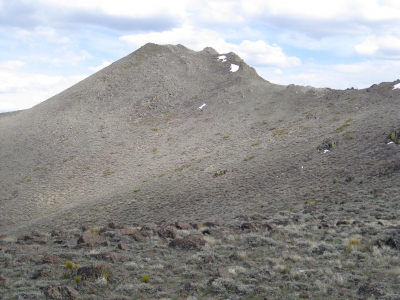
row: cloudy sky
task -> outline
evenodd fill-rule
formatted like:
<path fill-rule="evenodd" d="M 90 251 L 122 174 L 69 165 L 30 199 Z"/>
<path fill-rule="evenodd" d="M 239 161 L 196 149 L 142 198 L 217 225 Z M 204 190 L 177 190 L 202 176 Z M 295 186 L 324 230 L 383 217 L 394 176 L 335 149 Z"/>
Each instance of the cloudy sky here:
<path fill-rule="evenodd" d="M 274 83 L 308 85 L 343 89 L 351 87 L 362 88 L 385 81 L 393 81 L 400 78 L 400 0 L 176 0 L 172 1 L 146 0 L 0 0 L 0 112 L 25 109 L 49 98 L 113 62 L 129 54 L 148 42 L 160 44 L 182 44 L 191 49 L 198 51 L 207 46 L 213 47 L 220 53 L 235 52 L 258 71 L 262 77 Z"/>

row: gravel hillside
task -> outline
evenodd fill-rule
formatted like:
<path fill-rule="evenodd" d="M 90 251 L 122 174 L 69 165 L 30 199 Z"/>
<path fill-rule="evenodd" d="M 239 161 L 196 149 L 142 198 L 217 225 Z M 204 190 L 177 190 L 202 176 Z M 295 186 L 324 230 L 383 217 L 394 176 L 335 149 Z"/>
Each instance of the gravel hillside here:
<path fill-rule="evenodd" d="M 105 224 L 112 222 L 131 224 L 161 221 L 176 222 L 208 221 L 222 223 L 241 215 L 271 215 L 279 211 L 302 206 L 306 200 L 330 201 L 347 204 L 376 202 L 374 191 L 383 191 L 379 195 L 384 201 L 380 208 L 385 218 L 398 220 L 400 169 L 399 144 L 387 144 L 391 135 L 399 126 L 400 89 L 392 89 L 399 81 L 374 85 L 367 89 L 334 90 L 292 85 L 286 86 L 272 84 L 258 76 L 256 72 L 234 53 L 218 53 L 210 47 L 196 53 L 182 46 L 147 44 L 141 48 L 61 93 L 30 109 L 0 116 L 0 231 L 9 234 L 28 232 L 32 229 L 49 230 L 58 226 Z M 234 73 L 232 65 L 240 66 Z"/>

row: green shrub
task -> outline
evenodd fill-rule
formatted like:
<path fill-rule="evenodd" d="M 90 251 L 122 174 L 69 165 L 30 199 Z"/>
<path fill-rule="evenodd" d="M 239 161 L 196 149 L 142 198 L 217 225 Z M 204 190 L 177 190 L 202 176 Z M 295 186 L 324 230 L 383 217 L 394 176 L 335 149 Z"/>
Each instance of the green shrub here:
<path fill-rule="evenodd" d="M 91 233 L 99 233 L 99 229 L 97 228 L 90 228 L 89 231 Z"/>
<path fill-rule="evenodd" d="M 279 135 L 283 135 L 287 133 L 288 131 L 288 129 L 286 128 L 282 128 L 284 129 L 278 129 L 274 130 L 274 136 Z"/>
<path fill-rule="evenodd" d="M 72 261 L 68 260 L 69 261 L 66 261 L 65 265 L 68 269 L 72 270 L 74 263 Z"/>
<path fill-rule="evenodd" d="M 255 156 L 254 155 L 244 158 L 244 161 L 247 161 L 255 158 Z"/>
<path fill-rule="evenodd" d="M 338 133 L 339 133 L 345 130 L 346 127 L 350 126 L 350 124 L 346 123 L 341 126 L 335 129 L 337 130 L 334 130 Z"/>
<path fill-rule="evenodd" d="M 394 131 L 393 131 L 390 136 L 390 138 L 393 142 L 394 141 L 396 136 L 396 132 Z"/>
<path fill-rule="evenodd" d="M 72 261 L 68 260 L 67 262 L 66 260 L 65 266 L 70 270 L 77 270 L 78 268 L 78 264 L 73 263 Z"/>
<path fill-rule="evenodd" d="M 399 129 L 393 131 L 388 135 L 387 139 L 387 143 L 389 142 L 393 142 L 397 144 L 400 144 L 400 128 L 397 128 Z"/>
<path fill-rule="evenodd" d="M 220 171 L 222 170 L 218 170 L 214 173 L 214 177 L 216 177 L 221 176 L 226 174 L 227 170 L 224 170 Z"/>
<path fill-rule="evenodd" d="M 190 166 L 190 164 L 186 164 L 182 165 L 182 166 L 177 168 L 176 170 L 178 171 L 182 171 L 183 169 L 191 167 Z"/>
<path fill-rule="evenodd" d="M 349 242 L 350 245 L 358 246 L 360 243 L 361 242 L 357 239 L 350 239 Z"/>
<path fill-rule="evenodd" d="M 142 282 L 147 283 L 149 282 L 149 275 L 145 274 L 144 275 L 143 274 L 141 278 Z"/>
<path fill-rule="evenodd" d="M 74 278 L 74 282 L 78 285 L 81 281 L 82 280 L 82 276 L 75 276 Z"/>
<path fill-rule="evenodd" d="M 108 169 L 105 169 L 103 172 L 103 177 L 113 174 L 114 172 Z"/>

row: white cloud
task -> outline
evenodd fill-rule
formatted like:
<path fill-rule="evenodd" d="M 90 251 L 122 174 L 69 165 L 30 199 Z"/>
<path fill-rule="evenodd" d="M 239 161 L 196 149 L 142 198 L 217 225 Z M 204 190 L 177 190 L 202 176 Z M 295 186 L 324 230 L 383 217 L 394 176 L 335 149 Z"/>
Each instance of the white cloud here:
<path fill-rule="evenodd" d="M 362 42 L 362 43 L 355 46 L 355 51 L 361 55 L 372 56 L 376 56 L 390 58 L 400 58 L 400 38 L 396 37 L 392 35 L 388 35 L 379 37 L 373 36 L 374 37 L 369 37 Z"/>
<path fill-rule="evenodd" d="M 136 48 L 149 42 L 153 42 L 159 44 L 182 44 L 191 49 L 198 51 L 203 49 L 208 46 L 215 48 L 220 53 L 234 52 L 247 62 L 255 66 L 275 66 L 284 67 L 301 64 L 301 60 L 297 57 L 287 56 L 279 46 L 275 45 L 268 45 L 265 41 L 259 40 L 254 42 L 246 40 L 242 41 L 239 45 L 227 42 L 220 36 L 217 32 L 205 29 L 197 31 L 188 26 L 187 27 L 174 29 L 170 31 L 158 32 L 153 32 L 146 34 L 138 34 L 121 36 L 120 39 L 131 44 Z"/>
<path fill-rule="evenodd" d="M 22 61 L 18 60 L 13 60 L 9 61 L 6 61 L 2 63 L 0 63 L 0 71 L 1 69 L 12 70 L 16 70 L 21 68 L 26 64 Z"/>
<path fill-rule="evenodd" d="M 294 68 L 289 71 L 282 74 L 275 74 L 274 69 L 270 68 L 261 68 L 257 69 L 258 73 L 264 78 L 273 83 L 282 84 L 289 84 L 308 85 L 321 88 L 326 87 L 339 89 L 352 88 L 365 88 L 377 83 L 384 82 L 393 81 L 400 77 L 397 70 L 400 70 L 400 61 L 378 60 L 347 64 L 322 64 L 318 65 L 306 63 L 299 68 Z"/>
<path fill-rule="evenodd" d="M 91 54 L 86 51 L 82 50 L 79 54 L 75 53 L 76 52 L 69 51 L 51 60 L 52 64 L 56 65 L 58 66 L 63 64 L 68 65 L 76 66 L 79 63 L 88 59 L 94 58 Z"/>
<path fill-rule="evenodd" d="M 37 42 L 41 42 L 42 43 L 47 41 L 48 42 L 60 44 L 70 44 L 71 40 L 68 37 L 60 35 L 54 28 L 42 26 L 38 26 L 29 30 L 19 28 L 10 30 L 11 34 L 20 39 Z"/>
<path fill-rule="evenodd" d="M 100 10 L 111 15 L 135 17 L 147 17 L 157 15 L 161 13 L 167 14 L 166 13 L 175 15 L 177 17 L 184 15 L 187 1 L 183 0 L 174 0 L 173 3 L 165 1 L 153 0 L 133 0 L 129 1 L 123 0 L 115 0 L 111 1 L 107 0 L 87 0 L 83 1 L 79 0 L 44 0 L 49 4 L 56 6 L 62 7 L 65 9 L 71 8 L 89 10 Z"/>
<path fill-rule="evenodd" d="M 362 43 L 355 46 L 355 51 L 360 54 L 365 55 L 371 55 L 375 54 L 379 47 L 377 44 L 375 39 L 373 38 L 367 38 L 367 39 L 362 42 Z"/>
<path fill-rule="evenodd" d="M 359 64 L 337 64 L 332 66 L 332 70 L 333 70 L 345 73 L 358 73 L 368 71 L 369 67 L 369 65 L 367 64 L 357 63 Z"/>
<path fill-rule="evenodd" d="M 71 43 L 70 39 L 69 38 L 64 36 L 60 36 L 56 30 L 52 28 L 39 26 L 40 27 L 35 28 L 35 30 L 33 34 L 41 37 L 46 39 L 51 42 L 62 44 L 67 44 Z"/>
<path fill-rule="evenodd" d="M 267 15 L 282 16 L 286 15 L 302 19 L 327 20 L 342 20 L 351 17 L 357 17 L 356 21 L 361 18 L 367 20 L 377 20 L 398 19 L 400 8 L 397 2 L 393 1 L 365 0 L 326 0 L 322 1 L 318 0 L 303 0 L 295 5 L 292 0 L 272 0 L 266 1 L 260 0 L 246 1 L 242 0 L 242 5 L 244 12 L 250 15 Z"/>
<path fill-rule="evenodd" d="M 74 84 L 85 78 L 87 76 L 71 76 L 67 77 L 57 76 L 50 76 L 39 74 L 35 74 L 19 72 L 18 71 L 8 72 L 0 71 L 0 82 L 3 82 L 0 86 L 1 99 L 0 104 L 0 112 L 5 111 L 10 111 L 30 108 L 31 107 L 59 93 Z"/>
<path fill-rule="evenodd" d="M 218 47 L 221 51 L 226 52 L 228 49 L 225 42 L 218 33 L 210 30 L 204 29 L 197 30 L 186 24 L 185 26 L 162 32 L 154 32 L 121 36 L 120 40 L 127 42 L 137 48 L 147 43 L 151 42 L 159 44 L 182 44 L 191 49 L 199 51 L 208 46 Z"/>
<path fill-rule="evenodd" d="M 92 66 L 88 68 L 91 71 L 96 72 L 110 65 L 112 63 L 108 61 L 106 61 L 104 60 L 101 65 L 94 67 Z"/>
<path fill-rule="evenodd" d="M 284 15 L 295 16 L 303 18 L 314 18 L 321 19 L 334 18 L 343 12 L 346 2 L 345 0 L 339 0 L 331 1 L 327 0 L 323 1 L 317 0 L 303 0 L 295 5 L 289 0 L 273 0 L 265 1 L 259 0 L 257 1 L 242 1 L 242 6 L 245 12 L 252 15 L 259 15 L 267 13 L 271 15 Z"/>
<path fill-rule="evenodd" d="M 196 20 L 203 24 L 234 24 L 243 23 L 245 20 L 240 5 L 240 1 L 228 0 L 210 0 L 206 1 L 197 1 L 197 5 L 193 5 L 192 10 L 195 6 L 197 13 L 192 15 Z"/>
<path fill-rule="evenodd" d="M 335 35 L 358 36 L 362 33 L 368 33 L 379 31 L 386 31 L 388 26 L 399 26 L 399 21 L 400 9 L 398 4 L 390 1 L 374 0 L 326 0 L 322 1 L 318 0 L 305 0 L 299 1 L 294 5 L 292 0 L 273 0 L 265 1 L 261 0 L 245 1 L 242 0 L 243 11 L 246 16 L 246 20 L 251 20 L 255 19 L 265 24 L 274 26 L 276 28 L 289 30 L 295 32 L 300 32 L 308 36 L 319 39 L 323 37 Z"/>
<path fill-rule="evenodd" d="M 275 45 L 268 45 L 265 41 L 259 40 L 254 42 L 245 40 L 239 45 L 231 45 L 233 49 L 235 49 L 242 58 L 250 64 L 256 66 L 280 66 L 278 67 L 296 66 L 301 64 L 301 60 L 299 58 L 285 55 L 283 51 L 279 46 Z"/>

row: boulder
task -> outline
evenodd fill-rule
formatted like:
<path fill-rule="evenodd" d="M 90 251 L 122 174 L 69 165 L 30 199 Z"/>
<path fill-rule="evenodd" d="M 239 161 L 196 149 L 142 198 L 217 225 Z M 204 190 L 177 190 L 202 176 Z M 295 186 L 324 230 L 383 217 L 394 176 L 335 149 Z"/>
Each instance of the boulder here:
<path fill-rule="evenodd" d="M 104 277 L 109 277 L 111 274 L 111 267 L 107 265 L 103 264 L 99 264 L 101 265 L 95 265 L 85 266 L 78 269 L 77 274 L 77 275 L 82 277 L 83 280 L 93 279 L 97 279 L 103 276 Z"/>
<path fill-rule="evenodd" d="M 232 277 L 232 274 L 230 273 L 229 272 L 225 267 L 220 267 L 216 270 L 218 270 L 218 273 L 220 277 L 224 278 L 228 278 Z"/>
<path fill-rule="evenodd" d="M 171 226 L 166 226 L 168 227 L 161 227 L 157 229 L 157 234 L 161 237 L 165 239 L 170 238 L 168 239 L 172 239 L 176 238 L 177 234 L 177 229 Z"/>
<path fill-rule="evenodd" d="M 37 279 L 43 277 L 52 277 L 54 275 L 52 271 L 53 270 L 45 269 L 40 269 L 38 270 L 37 270 L 33 273 L 32 278 L 33 279 Z"/>
<path fill-rule="evenodd" d="M 48 254 L 42 259 L 42 263 L 57 264 L 61 263 L 63 262 L 63 258 L 62 260 L 59 256 L 52 254 Z"/>
<path fill-rule="evenodd" d="M 351 224 L 347 221 L 345 220 L 341 220 L 337 222 L 336 225 L 337 226 L 347 225 Z"/>
<path fill-rule="evenodd" d="M 118 224 L 114 222 L 112 222 L 108 224 L 108 227 L 114 230 L 117 229 L 123 229 L 125 226 L 121 224 Z"/>
<path fill-rule="evenodd" d="M 128 250 L 129 248 L 129 246 L 125 243 L 118 243 L 118 249 L 123 250 Z"/>
<path fill-rule="evenodd" d="M 375 241 L 375 244 L 379 246 L 380 247 L 383 245 L 385 245 L 398 250 L 400 251 L 400 226 L 396 226 L 398 227 L 392 227 L 382 232 L 379 236 Z"/>
<path fill-rule="evenodd" d="M 195 235 L 191 235 L 181 238 L 177 238 L 171 241 L 169 244 L 170 247 L 179 248 L 183 249 L 184 250 L 200 250 L 202 246 L 204 246 L 206 242 L 204 239 L 203 235 L 199 234 L 193 234 Z"/>
<path fill-rule="evenodd" d="M 17 238 L 17 243 L 22 244 L 46 244 L 48 240 L 47 236 L 45 234 L 38 231 L 34 231 L 30 234 L 26 234 Z"/>
<path fill-rule="evenodd" d="M 385 293 L 368 283 L 365 283 L 360 286 L 357 293 L 358 295 L 359 296 L 367 298 L 372 297 L 381 297 L 385 295 Z"/>
<path fill-rule="evenodd" d="M 157 233 L 156 232 L 158 228 L 158 226 L 154 223 L 148 223 L 150 224 L 146 224 L 142 226 L 140 230 L 141 232 L 144 231 L 153 231 L 153 233 Z"/>
<path fill-rule="evenodd" d="M 195 283 L 191 282 L 186 282 L 182 288 L 180 292 L 186 294 L 191 294 L 193 295 L 196 291 L 197 293 L 197 285 Z M 191 297 L 190 297 L 186 299 L 191 299 Z"/>
<path fill-rule="evenodd" d="M 317 148 L 317 151 L 321 153 L 327 153 L 325 152 L 330 151 L 334 148 L 340 144 L 340 141 L 331 139 L 332 138 L 327 138 L 326 140 L 325 138 Z"/>
<path fill-rule="evenodd" d="M 189 224 L 181 222 L 176 222 L 175 225 L 177 229 L 184 230 L 190 230 L 194 228 Z"/>
<path fill-rule="evenodd" d="M 94 233 L 86 232 L 78 239 L 77 244 L 79 245 L 83 245 L 91 247 L 100 245 L 105 243 L 105 239 L 97 233 Z"/>
<path fill-rule="evenodd" d="M 114 231 L 118 234 L 125 235 L 127 235 L 132 238 L 136 241 L 142 241 L 146 240 L 146 236 L 141 232 L 138 229 L 130 227 L 125 227 L 121 229 L 117 229 Z"/>
<path fill-rule="evenodd" d="M 79 294 L 76 290 L 68 286 L 62 285 L 60 286 L 49 286 L 44 288 L 43 291 L 46 297 L 51 300 L 67 300 L 80 299 Z"/>
<path fill-rule="evenodd" d="M 54 228 L 51 232 L 51 236 L 54 237 L 65 237 L 67 235 L 67 231 L 65 229 L 61 228 Z"/>
<path fill-rule="evenodd" d="M 246 222 L 241 224 L 240 229 L 246 232 L 255 232 L 259 230 L 258 226 L 256 224 L 248 222 Z"/>

